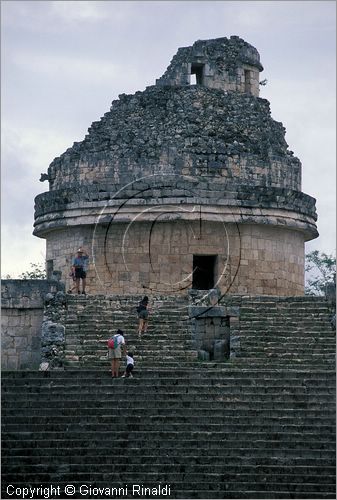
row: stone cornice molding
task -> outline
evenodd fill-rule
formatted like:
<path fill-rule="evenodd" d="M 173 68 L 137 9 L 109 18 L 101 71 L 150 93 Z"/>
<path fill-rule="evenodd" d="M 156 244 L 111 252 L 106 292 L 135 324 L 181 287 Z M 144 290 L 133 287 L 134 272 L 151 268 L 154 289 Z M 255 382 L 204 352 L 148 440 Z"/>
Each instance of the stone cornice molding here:
<path fill-rule="evenodd" d="M 221 222 L 225 224 L 259 224 L 293 229 L 303 232 L 306 240 L 310 240 L 318 236 L 315 220 L 312 216 L 303 214 L 290 210 L 270 208 L 247 207 L 230 205 L 213 205 L 195 201 L 181 204 L 178 199 L 174 203 L 148 204 L 140 204 L 138 200 L 129 200 L 123 205 L 120 200 L 109 200 L 109 202 L 84 203 L 78 204 L 74 203 L 69 205 L 65 211 L 58 211 L 37 217 L 35 223 L 34 235 L 44 238 L 51 230 L 84 225 L 109 225 L 113 223 L 155 222 L 168 222 L 177 220 L 211 222 Z"/>

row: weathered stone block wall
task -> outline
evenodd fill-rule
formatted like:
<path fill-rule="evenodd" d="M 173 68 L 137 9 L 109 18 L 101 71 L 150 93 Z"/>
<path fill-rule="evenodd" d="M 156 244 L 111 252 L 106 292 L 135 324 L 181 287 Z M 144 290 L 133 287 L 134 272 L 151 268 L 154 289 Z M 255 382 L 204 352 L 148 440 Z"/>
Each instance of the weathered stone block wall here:
<path fill-rule="evenodd" d="M 198 358 L 205 361 L 211 360 L 220 361 L 227 359 L 236 357 L 240 349 L 240 340 L 238 336 L 236 327 L 240 310 L 239 307 L 234 306 L 224 307 L 221 302 L 221 299 L 225 304 L 226 296 L 221 298 L 219 290 L 213 289 L 208 292 L 197 290 L 189 290 L 189 314 L 193 346 L 194 346 L 198 353 Z"/>
<path fill-rule="evenodd" d="M 46 250 L 46 260 L 52 262 L 53 269 L 61 272 L 61 280 L 65 285 L 66 291 L 75 284 L 69 275 L 72 264 L 72 260 L 75 255 L 78 248 L 81 247 L 86 250 L 90 257 L 90 263 L 87 275 L 87 281 L 90 285 L 88 289 L 91 293 L 104 293 L 104 288 L 96 278 L 96 265 L 93 260 L 92 249 L 95 228 L 92 226 L 80 226 L 76 227 L 71 227 L 50 233 L 47 241 Z"/>
<path fill-rule="evenodd" d="M 2 356 L 1 354 L 2 369 L 7 369 L 11 370 L 31 368 L 38 368 L 40 361 L 40 334 L 43 317 L 43 309 L 6 309 L 2 311 L 1 325 L 2 331 Z"/>
<path fill-rule="evenodd" d="M 1 357 L 3 370 L 30 369 L 36 369 L 39 367 L 41 354 L 41 328 L 43 320 L 44 303 L 44 299 L 47 293 L 56 291 L 62 288 L 62 284 L 54 281 L 40 280 L 2 280 L 1 288 L 2 304 L 1 322 L 2 336 L 2 350 Z"/>
<path fill-rule="evenodd" d="M 258 225 L 241 225 L 240 230 L 240 256 L 232 260 L 232 266 L 236 269 L 236 263 L 240 262 L 238 274 L 234 282 L 232 293 L 258 295 L 296 296 L 304 294 L 304 239 L 302 233 L 281 228 Z"/>
<path fill-rule="evenodd" d="M 71 283 L 68 276 L 72 255 L 78 246 L 84 246 L 90 254 L 90 264 L 87 276 L 88 293 L 139 294 L 148 291 L 152 293 L 186 294 L 192 283 L 193 255 L 217 255 L 215 274 L 215 285 L 223 293 L 290 296 L 304 294 L 304 235 L 300 232 L 276 227 L 250 224 L 235 225 L 218 222 L 203 222 L 201 226 L 201 235 L 199 221 L 176 221 L 162 223 L 158 222 L 154 225 L 150 222 L 127 224 L 120 223 L 109 226 L 70 228 L 51 233 L 47 243 L 47 259 L 53 259 L 54 269 L 62 272 L 62 280 L 66 282 L 67 288 Z"/>

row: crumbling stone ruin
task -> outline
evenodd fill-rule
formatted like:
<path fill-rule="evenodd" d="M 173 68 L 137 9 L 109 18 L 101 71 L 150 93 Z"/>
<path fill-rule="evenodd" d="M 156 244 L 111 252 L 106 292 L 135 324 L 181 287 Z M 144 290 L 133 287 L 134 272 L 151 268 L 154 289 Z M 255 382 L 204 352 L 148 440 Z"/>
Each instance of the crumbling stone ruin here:
<path fill-rule="evenodd" d="M 39 284 L 2 283 L 4 318 L 2 397 L 2 498 L 20 497 L 27 486 L 39 496 L 106 497 L 141 498 L 280 498 L 335 498 L 335 331 L 331 327 L 333 298 L 303 296 L 304 242 L 317 236 L 315 200 L 301 191 L 301 163 L 286 146 L 284 126 L 271 118 L 268 101 L 259 98 L 259 74 L 262 69 L 257 50 L 237 37 L 203 41 L 178 50 L 165 74 L 143 92 L 120 96 L 100 121 L 93 123 L 86 138 L 55 159 L 40 179 L 49 181 L 49 191 L 36 197 L 34 234 L 47 240 L 47 279 L 41 294 Z M 107 339 L 120 327 L 125 333 L 128 348 L 135 356 L 134 378 L 110 378 Z M 90 251 L 89 295 L 65 294 L 71 258 L 80 245 Z M 148 334 L 138 338 L 136 308 L 145 291 L 152 299 Z"/>
<path fill-rule="evenodd" d="M 304 294 L 304 242 L 317 237 L 315 199 L 301 192 L 301 163 L 287 147 L 283 124 L 272 119 L 268 100 L 259 98 L 259 72 L 263 70 L 257 50 L 237 36 L 195 42 L 192 46 L 179 49 L 163 76 L 154 85 L 132 95 L 121 94 L 99 121 L 93 123 L 83 141 L 75 144 L 53 162 L 41 179 L 48 178 L 50 190 L 36 197 L 34 234 L 47 240 L 47 269 L 61 272 L 63 282 L 67 278 L 73 252 L 81 245 L 91 249 L 92 261 L 88 275 L 89 293 L 120 293 L 133 294 L 145 291 L 162 293 L 185 294 L 188 289 L 206 289 L 217 288 L 223 293 L 290 296 Z"/>

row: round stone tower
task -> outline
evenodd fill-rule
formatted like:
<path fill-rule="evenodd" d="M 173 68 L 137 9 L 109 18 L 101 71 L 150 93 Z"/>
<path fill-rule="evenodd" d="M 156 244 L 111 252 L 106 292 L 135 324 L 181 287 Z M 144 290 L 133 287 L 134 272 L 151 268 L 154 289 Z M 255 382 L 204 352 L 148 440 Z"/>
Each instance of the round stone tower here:
<path fill-rule="evenodd" d="M 304 288 L 304 242 L 317 237 L 315 199 L 301 192 L 301 163 L 288 148 L 282 123 L 272 120 L 268 101 L 259 97 L 259 72 L 263 69 L 256 49 L 238 37 L 223 38 L 196 42 L 190 47 L 180 48 L 163 76 L 154 85 L 132 95 L 121 94 L 101 120 L 93 123 L 83 141 L 75 144 L 52 162 L 43 178 L 49 178 L 49 191 L 36 197 L 34 234 L 47 240 L 47 271 L 61 271 L 62 280 L 67 281 L 72 256 L 80 245 L 89 251 L 91 259 L 88 275 L 88 293 L 115 293 L 126 294 L 153 293 L 186 294 L 188 289 L 219 289 L 221 293 L 260 295 L 302 295 Z"/>

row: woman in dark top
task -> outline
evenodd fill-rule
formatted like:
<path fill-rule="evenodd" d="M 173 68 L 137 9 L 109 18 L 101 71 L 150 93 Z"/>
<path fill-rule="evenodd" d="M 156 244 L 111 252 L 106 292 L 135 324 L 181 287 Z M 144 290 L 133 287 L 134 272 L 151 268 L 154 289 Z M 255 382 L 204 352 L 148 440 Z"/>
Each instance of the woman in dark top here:
<path fill-rule="evenodd" d="M 139 338 L 141 338 L 142 334 L 143 334 L 147 333 L 148 321 L 149 312 L 148 309 L 148 296 L 143 296 L 145 297 L 141 300 L 137 309 L 139 321 L 138 332 Z"/>

